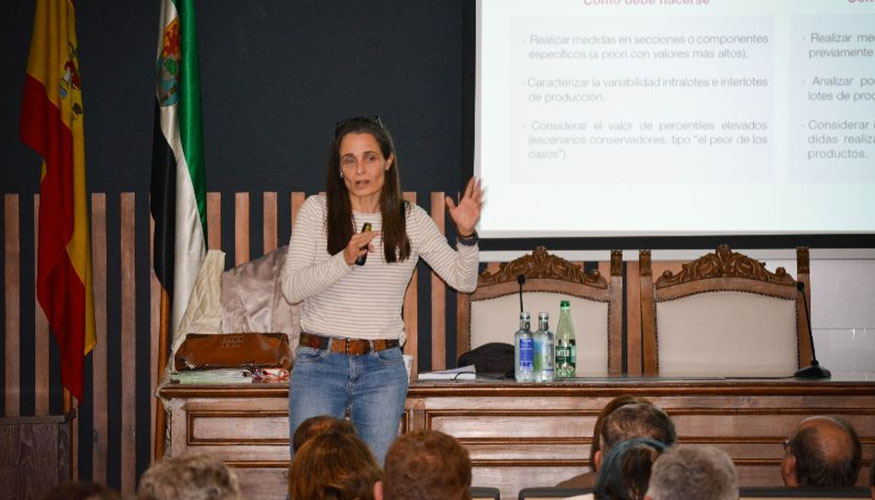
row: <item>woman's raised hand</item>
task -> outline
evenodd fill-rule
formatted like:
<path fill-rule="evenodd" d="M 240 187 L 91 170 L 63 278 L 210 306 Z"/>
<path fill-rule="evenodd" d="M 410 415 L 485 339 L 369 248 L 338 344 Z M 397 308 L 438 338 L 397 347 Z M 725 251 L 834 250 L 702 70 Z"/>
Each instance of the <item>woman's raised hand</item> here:
<path fill-rule="evenodd" d="M 461 198 L 457 206 L 449 196 L 446 197 L 446 201 L 450 215 L 457 228 L 457 234 L 463 236 L 469 236 L 474 233 L 476 225 L 480 217 L 483 201 L 483 192 L 480 178 L 472 177 L 469 181 Z"/>

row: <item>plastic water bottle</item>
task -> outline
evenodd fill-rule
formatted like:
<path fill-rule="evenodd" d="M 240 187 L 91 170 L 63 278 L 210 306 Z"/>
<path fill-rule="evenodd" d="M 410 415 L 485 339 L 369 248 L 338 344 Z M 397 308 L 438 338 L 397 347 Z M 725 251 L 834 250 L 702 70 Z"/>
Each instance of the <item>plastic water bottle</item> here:
<path fill-rule="evenodd" d="M 549 329 L 549 314 L 546 312 L 539 312 L 539 325 L 538 329 L 534 334 L 534 369 L 536 382 L 550 382 L 554 380 L 554 335 Z"/>
<path fill-rule="evenodd" d="M 557 380 L 574 378 L 576 375 L 576 345 L 574 329 L 570 311 L 570 302 L 563 299 L 560 303 L 560 315 L 557 327 L 556 337 L 555 358 L 555 375 Z"/>
<path fill-rule="evenodd" d="M 530 314 L 527 312 L 520 312 L 520 326 L 518 331 L 514 334 L 515 378 L 517 382 L 530 382 L 534 381 L 533 365 L 533 335 L 530 328 Z"/>

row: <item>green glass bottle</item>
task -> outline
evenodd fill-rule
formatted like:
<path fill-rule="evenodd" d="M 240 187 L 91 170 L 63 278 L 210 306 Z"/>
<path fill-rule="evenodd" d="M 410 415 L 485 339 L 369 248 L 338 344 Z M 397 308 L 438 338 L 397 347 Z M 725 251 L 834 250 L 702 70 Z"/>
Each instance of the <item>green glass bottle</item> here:
<path fill-rule="evenodd" d="M 556 333 L 555 360 L 555 375 L 557 380 L 574 378 L 576 375 L 576 344 L 573 324 L 570 313 L 570 302 L 564 299 L 560 304 L 560 314 Z"/>

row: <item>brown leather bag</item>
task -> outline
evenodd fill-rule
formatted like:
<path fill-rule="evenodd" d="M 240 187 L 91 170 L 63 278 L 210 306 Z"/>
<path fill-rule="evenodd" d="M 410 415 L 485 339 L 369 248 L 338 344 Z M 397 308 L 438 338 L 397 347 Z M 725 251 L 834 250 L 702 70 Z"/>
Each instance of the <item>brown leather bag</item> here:
<path fill-rule="evenodd" d="M 293 359 L 288 337 L 285 333 L 234 333 L 230 334 L 188 334 L 186 338 L 175 354 L 174 363 L 176 371 L 219 368 L 272 367 L 291 368 Z"/>

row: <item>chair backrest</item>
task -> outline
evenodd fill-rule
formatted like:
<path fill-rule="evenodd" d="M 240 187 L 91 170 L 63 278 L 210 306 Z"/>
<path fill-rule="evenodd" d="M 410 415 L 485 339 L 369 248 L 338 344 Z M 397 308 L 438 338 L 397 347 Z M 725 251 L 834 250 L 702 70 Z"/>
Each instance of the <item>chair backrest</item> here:
<path fill-rule="evenodd" d="M 617 250 L 611 252 L 610 275 L 607 280 L 598 270 L 586 274 L 580 265 L 548 253 L 544 247 L 538 246 L 533 253 L 502 264 L 496 271 L 484 270 L 479 276 L 477 290 L 469 295 L 460 295 L 458 317 L 457 353 L 463 353 L 489 342 L 513 343 L 513 334 L 519 327 L 519 275 L 526 276 L 523 291 L 524 308 L 532 314 L 533 331 L 536 327 L 538 311 L 550 312 L 551 330 L 555 330 L 561 300 L 570 300 L 577 347 L 577 376 L 592 374 L 619 374 L 622 370 L 622 253 Z"/>
<path fill-rule="evenodd" d="M 582 495 L 591 494 L 594 488 L 573 488 L 551 487 L 533 487 L 522 489 L 519 493 L 519 500 L 562 500 Z"/>
<path fill-rule="evenodd" d="M 493 487 L 481 487 L 473 486 L 469 488 L 471 495 L 471 500 L 500 500 L 500 489 Z"/>
<path fill-rule="evenodd" d="M 802 292 L 797 289 L 797 283 L 782 267 L 771 273 L 760 263 L 721 244 L 715 251 L 686 264 L 678 274 L 667 270 L 653 283 L 649 251 L 642 249 L 639 262 L 641 278 L 641 306 L 644 373 L 670 376 L 790 376 L 800 367 L 811 363 L 811 347 Z M 808 250 L 797 251 L 797 268 L 804 273 L 803 281 L 808 281 Z"/>
<path fill-rule="evenodd" d="M 802 488 L 780 487 L 740 487 L 740 500 L 765 500 L 776 499 L 787 500 L 800 499 L 840 500 L 848 498 L 870 498 L 870 492 L 869 488 L 863 487 L 841 488 Z"/>

